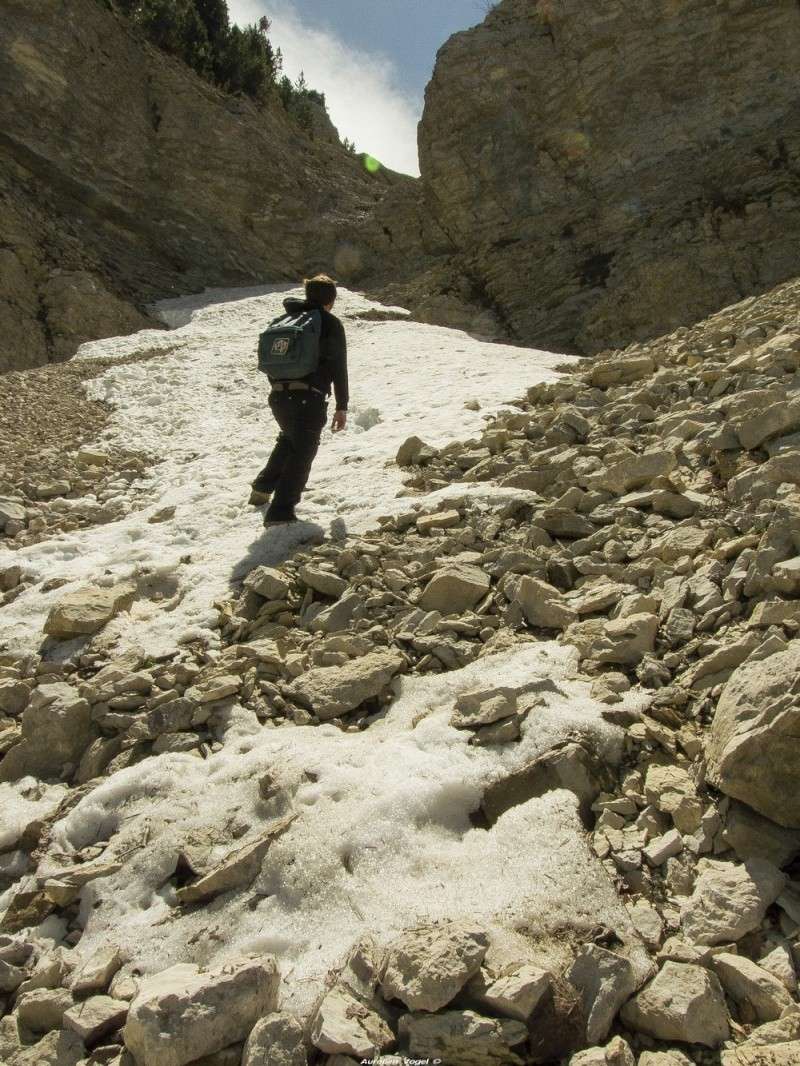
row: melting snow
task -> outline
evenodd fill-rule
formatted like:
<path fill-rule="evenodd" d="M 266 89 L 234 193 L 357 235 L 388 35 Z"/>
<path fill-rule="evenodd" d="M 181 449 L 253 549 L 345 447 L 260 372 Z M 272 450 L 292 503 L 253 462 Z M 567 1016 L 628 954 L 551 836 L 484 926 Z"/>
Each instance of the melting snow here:
<path fill-rule="evenodd" d="M 36 581 L 64 579 L 69 583 L 47 594 L 34 586 L 2 611 L 0 646 L 30 649 L 40 644 L 43 622 L 52 604 L 70 588 L 91 581 L 144 577 L 161 598 L 140 600 L 106 630 L 122 646 L 131 641 L 155 656 L 173 649 L 179 639 L 199 635 L 216 642 L 214 600 L 226 595 L 231 582 L 259 563 L 279 563 L 311 531 L 364 531 L 379 515 L 397 507 L 396 494 L 402 487 L 401 472 L 392 462 L 400 444 L 412 433 L 437 446 L 480 433 L 485 417 L 523 394 L 532 383 L 557 377 L 552 368 L 566 357 L 518 347 L 476 341 L 458 331 L 401 320 L 372 321 L 357 317 L 372 309 L 388 310 L 357 294 L 341 289 L 336 309 L 347 329 L 352 400 L 348 431 L 333 436 L 327 429 L 300 512 L 308 521 L 294 528 L 263 531 L 260 513 L 248 507 L 249 484 L 270 453 L 276 431 L 267 404 L 268 383 L 255 367 L 255 339 L 267 321 L 281 311 L 283 296 L 300 290 L 276 287 L 222 291 L 162 302 L 159 313 L 176 328 L 168 332 L 150 330 L 82 345 L 79 358 L 116 358 L 153 350 L 164 353 L 146 361 L 112 368 L 90 384 L 90 394 L 111 404 L 115 412 L 102 440 L 153 453 L 159 460 L 143 484 L 150 505 L 108 525 L 61 535 L 13 553 L 0 550 L 0 566 L 21 563 Z M 148 525 L 148 516 L 175 506 L 174 518 Z M 479 400 L 481 411 L 464 409 L 467 400 Z"/>

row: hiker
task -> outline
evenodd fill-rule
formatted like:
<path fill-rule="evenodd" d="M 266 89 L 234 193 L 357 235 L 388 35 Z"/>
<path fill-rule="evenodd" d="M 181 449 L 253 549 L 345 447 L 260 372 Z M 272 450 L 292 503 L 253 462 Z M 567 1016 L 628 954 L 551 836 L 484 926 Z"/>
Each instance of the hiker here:
<path fill-rule="evenodd" d="M 270 501 L 264 519 L 265 527 L 296 521 L 295 508 L 305 488 L 327 418 L 327 401 L 333 388 L 335 407 L 331 428 L 334 433 L 345 429 L 349 396 L 345 329 L 340 320 L 331 313 L 337 294 L 336 283 L 328 276 L 320 274 L 305 280 L 305 300 L 289 297 L 284 300 L 285 315 L 273 321 L 259 339 L 259 367 L 267 374 L 271 387 L 268 404 L 281 430 L 268 462 L 252 483 L 251 504 L 258 507 Z"/>

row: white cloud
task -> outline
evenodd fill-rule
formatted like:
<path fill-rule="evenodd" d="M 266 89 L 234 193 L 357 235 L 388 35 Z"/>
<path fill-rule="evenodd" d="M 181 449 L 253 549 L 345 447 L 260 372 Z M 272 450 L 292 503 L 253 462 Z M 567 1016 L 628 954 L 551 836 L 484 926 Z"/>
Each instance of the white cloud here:
<path fill-rule="evenodd" d="M 419 175 L 416 133 L 420 105 L 396 86 L 396 70 L 392 61 L 384 55 L 354 49 L 335 35 L 303 24 L 289 4 L 268 0 L 228 0 L 231 19 L 240 25 L 253 23 L 267 13 L 272 23 L 270 39 L 282 51 L 285 73 L 293 80 L 303 71 L 309 87 L 324 92 L 329 113 L 341 136 L 354 141 L 358 150 L 368 152 L 390 168 L 414 175 Z"/>

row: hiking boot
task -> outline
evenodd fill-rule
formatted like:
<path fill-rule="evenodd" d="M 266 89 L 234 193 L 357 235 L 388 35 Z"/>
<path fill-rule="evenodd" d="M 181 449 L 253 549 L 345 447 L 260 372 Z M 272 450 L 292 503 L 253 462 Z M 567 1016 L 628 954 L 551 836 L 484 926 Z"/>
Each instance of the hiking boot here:
<path fill-rule="evenodd" d="M 275 507 L 274 505 L 269 507 L 265 515 L 263 523 L 265 527 L 286 524 L 298 521 L 297 517 L 292 507 Z"/>
<path fill-rule="evenodd" d="M 259 507 L 269 503 L 272 493 L 270 492 L 264 492 L 252 487 L 248 503 L 252 506 Z"/>

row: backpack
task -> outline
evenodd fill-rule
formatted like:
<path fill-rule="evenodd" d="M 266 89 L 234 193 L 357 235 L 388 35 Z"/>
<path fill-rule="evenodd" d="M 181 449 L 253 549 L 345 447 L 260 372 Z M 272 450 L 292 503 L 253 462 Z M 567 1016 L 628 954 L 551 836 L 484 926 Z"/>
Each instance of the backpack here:
<path fill-rule="evenodd" d="M 317 370 L 320 359 L 320 343 L 322 320 L 320 310 L 313 309 L 292 313 L 286 313 L 273 320 L 259 336 L 258 347 L 258 369 L 273 378 L 281 380 L 295 380 L 303 378 Z"/>

